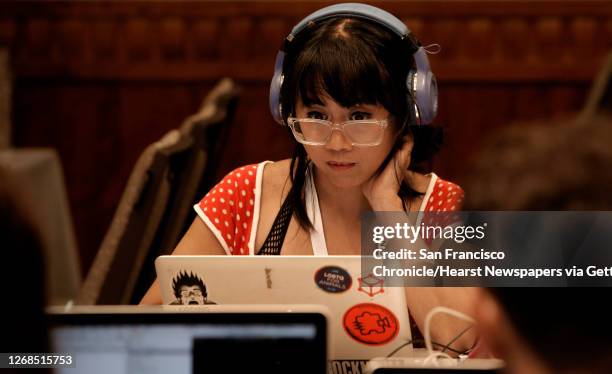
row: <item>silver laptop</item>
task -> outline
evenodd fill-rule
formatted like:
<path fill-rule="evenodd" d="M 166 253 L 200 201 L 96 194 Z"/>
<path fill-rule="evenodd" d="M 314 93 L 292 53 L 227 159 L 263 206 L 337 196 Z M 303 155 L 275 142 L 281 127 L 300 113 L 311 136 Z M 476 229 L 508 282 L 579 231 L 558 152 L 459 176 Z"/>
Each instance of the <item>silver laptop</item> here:
<path fill-rule="evenodd" d="M 370 274 L 361 274 L 361 256 L 159 256 L 156 261 L 156 270 L 164 303 L 171 304 L 280 304 L 320 304 L 328 307 L 331 312 L 330 326 L 333 360 L 362 360 L 358 364 L 363 370 L 366 360 L 391 354 L 395 356 L 410 356 L 412 352 L 410 325 L 404 289 L 400 287 L 387 287 L 382 280 Z"/>

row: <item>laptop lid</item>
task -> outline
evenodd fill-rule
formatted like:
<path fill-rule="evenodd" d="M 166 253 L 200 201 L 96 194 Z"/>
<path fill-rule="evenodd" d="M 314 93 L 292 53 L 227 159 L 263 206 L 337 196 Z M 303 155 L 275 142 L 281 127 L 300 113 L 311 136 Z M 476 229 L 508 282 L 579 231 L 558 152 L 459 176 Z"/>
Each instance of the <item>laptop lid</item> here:
<path fill-rule="evenodd" d="M 369 274 L 361 276 L 361 256 L 160 256 L 156 261 L 156 269 L 163 300 L 166 304 L 215 303 L 220 305 L 237 304 L 295 303 L 324 305 L 331 310 L 330 330 L 332 335 L 333 353 L 332 360 L 367 360 L 374 357 L 386 356 L 392 353 L 396 356 L 409 356 L 412 352 L 410 325 L 403 287 L 386 287 L 383 281 Z"/>
<path fill-rule="evenodd" d="M 74 366 L 56 369 L 55 373 L 86 374 L 107 373 L 159 373 L 186 374 L 206 372 L 248 372 L 259 369 L 268 373 L 324 373 L 327 365 L 327 311 L 313 306 L 285 305 L 251 306 L 247 305 L 213 306 L 196 307 L 168 306 L 105 306 L 73 307 L 68 312 L 57 308 L 48 310 L 52 351 L 71 355 Z"/>

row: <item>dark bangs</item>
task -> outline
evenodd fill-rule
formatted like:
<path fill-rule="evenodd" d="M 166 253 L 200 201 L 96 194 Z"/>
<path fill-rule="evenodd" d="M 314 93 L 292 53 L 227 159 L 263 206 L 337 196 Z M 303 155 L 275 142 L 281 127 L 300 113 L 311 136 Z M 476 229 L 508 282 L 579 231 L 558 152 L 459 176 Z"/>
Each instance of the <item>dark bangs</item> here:
<path fill-rule="evenodd" d="M 282 105 L 293 113 L 295 109 L 295 100 L 300 97 L 305 105 L 322 104 L 322 96 L 327 95 L 343 107 L 349 107 L 359 104 L 381 104 L 394 118 L 406 118 L 406 100 L 407 90 L 405 82 L 392 79 L 399 76 L 406 77 L 412 60 L 408 54 L 405 59 L 398 58 L 397 51 L 402 51 L 406 48 L 394 48 L 390 45 L 400 40 L 389 31 L 373 26 L 369 22 L 340 19 L 334 19 L 319 27 L 307 40 L 294 62 L 285 92 L 281 95 L 288 100 Z M 397 64 L 400 59 L 403 63 Z"/>
<path fill-rule="evenodd" d="M 326 94 L 343 107 L 349 107 L 359 104 L 381 104 L 386 108 L 391 107 L 389 88 L 385 89 L 384 82 L 389 82 L 389 76 L 379 69 L 375 57 L 371 54 L 365 54 L 360 50 L 351 50 L 351 46 L 347 44 L 347 40 L 333 39 L 315 47 L 311 53 L 304 53 L 296 63 L 303 71 L 296 71 L 302 82 L 297 93 L 305 105 L 322 104 L 321 97 Z"/>

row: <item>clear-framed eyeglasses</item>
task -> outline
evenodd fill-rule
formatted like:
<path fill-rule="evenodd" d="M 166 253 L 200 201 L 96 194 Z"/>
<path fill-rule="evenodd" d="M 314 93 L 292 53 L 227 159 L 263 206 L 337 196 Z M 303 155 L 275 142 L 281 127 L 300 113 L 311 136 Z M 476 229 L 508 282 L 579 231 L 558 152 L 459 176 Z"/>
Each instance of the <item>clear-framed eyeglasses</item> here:
<path fill-rule="evenodd" d="M 331 137 L 333 130 L 337 129 L 343 133 L 353 146 L 374 146 L 379 145 L 382 141 L 385 129 L 388 125 L 387 120 L 375 120 L 371 119 L 363 120 L 351 120 L 339 123 L 335 123 L 325 120 L 310 118 L 299 118 L 289 117 L 287 121 L 291 129 L 294 136 L 298 142 L 308 145 L 325 145 Z"/>

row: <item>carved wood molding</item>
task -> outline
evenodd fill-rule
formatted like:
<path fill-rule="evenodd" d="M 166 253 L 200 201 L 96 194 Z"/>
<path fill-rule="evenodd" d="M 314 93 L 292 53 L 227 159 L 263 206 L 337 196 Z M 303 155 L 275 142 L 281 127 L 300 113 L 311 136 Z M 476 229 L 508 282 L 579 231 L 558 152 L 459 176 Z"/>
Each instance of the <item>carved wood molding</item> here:
<path fill-rule="evenodd" d="M 275 54 L 282 39 L 300 18 L 328 3 L 301 1 L 230 1 L 131 2 L 105 1 L 77 2 L 11 1 L 0 4 L 0 43 L 9 45 L 13 49 L 15 73 L 17 77 L 108 80 L 168 80 L 173 81 L 212 80 L 222 76 L 230 76 L 243 80 L 264 81 L 270 79 Z M 441 53 L 431 57 L 433 68 L 442 81 L 515 81 L 528 80 L 589 81 L 612 46 L 612 1 L 551 0 L 531 1 L 382 1 L 371 3 L 388 10 L 402 19 L 424 44 L 437 43 L 443 47 Z"/>

